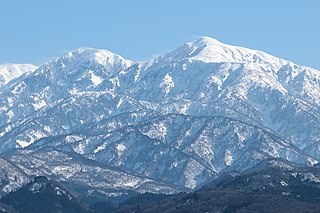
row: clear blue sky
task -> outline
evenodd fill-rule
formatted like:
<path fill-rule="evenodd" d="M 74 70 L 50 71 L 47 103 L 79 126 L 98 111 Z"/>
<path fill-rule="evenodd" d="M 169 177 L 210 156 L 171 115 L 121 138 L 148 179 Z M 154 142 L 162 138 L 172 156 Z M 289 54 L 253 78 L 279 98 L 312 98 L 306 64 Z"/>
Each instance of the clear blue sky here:
<path fill-rule="evenodd" d="M 177 47 L 202 35 L 206 35 L 227 43 L 265 51 L 269 53 L 295 62 L 301 65 L 305 65 L 320 69 L 320 0 L 180 0 L 59 0 L 2 0 L 0 4 L 0 63 L 33 63 L 37 65 L 62 55 L 66 52 L 81 47 L 90 47 L 107 49 L 119 54 L 126 58 L 136 60 L 144 60 Z"/>

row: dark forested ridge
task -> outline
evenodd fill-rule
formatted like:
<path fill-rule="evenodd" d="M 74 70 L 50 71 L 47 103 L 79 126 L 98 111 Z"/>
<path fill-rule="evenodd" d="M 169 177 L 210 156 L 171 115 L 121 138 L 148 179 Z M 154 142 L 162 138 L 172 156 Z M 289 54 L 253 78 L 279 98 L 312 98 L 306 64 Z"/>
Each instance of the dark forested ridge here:
<path fill-rule="evenodd" d="M 39 176 L 29 183 L 25 185 L 18 190 L 10 193 L 6 197 L 1 198 L 0 202 L 5 204 L 9 206 L 18 212 L 25 213 L 32 213 L 55 212 L 82 213 L 88 213 L 93 212 L 83 203 L 80 200 L 64 187 L 60 184 L 54 181 L 49 180 L 43 176 Z M 12 212 L 6 210 L 3 212 Z"/>

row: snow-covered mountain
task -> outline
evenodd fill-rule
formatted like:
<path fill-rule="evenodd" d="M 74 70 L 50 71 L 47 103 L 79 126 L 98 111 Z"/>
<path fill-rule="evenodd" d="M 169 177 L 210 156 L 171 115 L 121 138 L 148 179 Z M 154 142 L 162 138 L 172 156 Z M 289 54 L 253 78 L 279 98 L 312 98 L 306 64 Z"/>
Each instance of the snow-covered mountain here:
<path fill-rule="evenodd" d="M 72 182 L 80 171 L 67 169 L 71 174 L 45 173 L 56 168 L 55 157 L 42 159 L 45 169 L 34 166 L 40 162 L 33 160 L 27 165 L 23 159 L 29 159 L 29 150 L 36 159 L 43 155 L 36 150 L 43 150 L 77 154 L 99 165 L 129 174 L 142 180 L 150 180 L 155 185 L 167 185 L 167 189 L 195 188 L 218 176 L 222 172 L 233 170 L 242 171 L 252 167 L 263 160 L 271 158 L 281 158 L 297 164 L 312 165 L 320 161 L 320 71 L 295 64 L 260 51 L 224 44 L 212 38 L 203 37 L 196 41 L 188 43 L 177 49 L 146 62 L 134 62 L 105 50 L 87 49 L 79 49 L 53 61 L 45 64 L 33 72 L 21 76 L 6 84 L 5 89 L 0 94 L 0 152 L 28 174 L 46 175 Z M 113 178 L 113 185 L 125 186 L 126 182 L 117 183 L 117 178 Z M 68 161 L 67 154 L 57 157 Z M 96 174 L 96 169 L 86 169 Z M 19 154 L 19 158 L 11 157 Z"/>
<path fill-rule="evenodd" d="M 30 64 L 4 64 L 0 65 L 0 88 L 11 80 L 18 77 L 27 72 L 31 72 L 37 69 L 38 68 L 34 65 Z"/>

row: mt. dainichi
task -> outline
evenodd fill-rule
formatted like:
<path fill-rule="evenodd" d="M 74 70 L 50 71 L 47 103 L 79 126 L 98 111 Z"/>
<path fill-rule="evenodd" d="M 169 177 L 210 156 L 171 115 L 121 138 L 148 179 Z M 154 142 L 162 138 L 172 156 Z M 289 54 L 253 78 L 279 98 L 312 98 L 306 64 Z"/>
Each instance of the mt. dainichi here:
<path fill-rule="evenodd" d="M 312 166 L 320 162 L 320 71 L 306 67 L 275 57 L 263 52 L 225 44 L 208 37 L 203 37 L 196 41 L 188 43 L 170 52 L 145 62 L 135 62 L 121 57 L 106 50 L 84 48 L 73 51 L 62 57 L 41 66 L 9 81 L 0 82 L 0 153 L 6 163 L 3 171 L 14 170 L 21 183 L 29 177 L 36 175 L 46 176 L 63 182 L 75 191 L 108 196 L 128 193 L 128 191 L 143 192 L 163 192 L 168 193 L 191 190 L 206 184 L 226 172 L 235 170 L 240 172 L 254 167 L 260 163 L 269 159 L 278 159 L 291 164 L 303 166 Z M 10 177 L 0 186 L 8 191 L 8 187 L 13 186 L 14 178 Z"/>

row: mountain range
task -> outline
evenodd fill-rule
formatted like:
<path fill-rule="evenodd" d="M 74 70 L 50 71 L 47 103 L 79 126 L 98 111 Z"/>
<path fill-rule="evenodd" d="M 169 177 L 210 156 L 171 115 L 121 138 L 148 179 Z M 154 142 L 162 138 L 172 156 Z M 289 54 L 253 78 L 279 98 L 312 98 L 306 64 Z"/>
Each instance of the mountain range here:
<path fill-rule="evenodd" d="M 255 167 L 265 160 L 272 159 L 279 159 L 294 165 L 313 167 L 320 161 L 320 71 L 269 55 L 263 52 L 225 44 L 208 37 L 202 37 L 196 41 L 187 43 L 176 49 L 145 62 L 132 61 L 106 50 L 86 48 L 77 49 L 39 67 L 31 65 L 0 65 L 0 145 L 1 193 L 5 194 L 18 188 L 27 183 L 35 176 L 46 176 L 62 182 L 79 194 L 104 198 L 125 196 L 136 192 L 173 193 L 194 190 L 218 178 L 223 174 L 233 171 L 243 172 Z"/>

